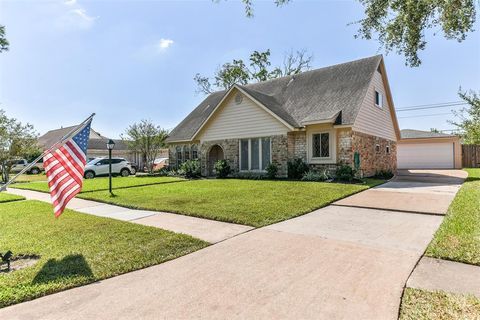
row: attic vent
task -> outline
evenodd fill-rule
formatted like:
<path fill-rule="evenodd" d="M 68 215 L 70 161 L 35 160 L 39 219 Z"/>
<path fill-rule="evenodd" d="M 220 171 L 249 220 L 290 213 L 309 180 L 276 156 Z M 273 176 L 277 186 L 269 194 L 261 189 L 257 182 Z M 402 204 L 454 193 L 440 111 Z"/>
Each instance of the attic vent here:
<path fill-rule="evenodd" d="M 295 77 L 292 77 L 287 84 L 287 88 L 295 79 Z"/>
<path fill-rule="evenodd" d="M 235 97 L 235 102 L 237 105 L 241 103 L 242 103 L 243 99 L 243 98 L 242 94 L 238 93 L 237 93 Z"/>

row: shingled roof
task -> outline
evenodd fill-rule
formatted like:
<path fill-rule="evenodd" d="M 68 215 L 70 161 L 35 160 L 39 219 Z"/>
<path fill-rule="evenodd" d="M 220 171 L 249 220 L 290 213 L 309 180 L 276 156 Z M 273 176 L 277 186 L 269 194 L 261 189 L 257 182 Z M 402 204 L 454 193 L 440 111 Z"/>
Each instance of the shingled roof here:
<path fill-rule="evenodd" d="M 352 125 L 363 101 L 372 78 L 382 59 L 381 54 L 371 57 L 309 71 L 294 75 L 243 86 L 235 85 L 252 97 L 293 128 L 303 128 L 305 124 L 335 118 L 335 124 Z M 229 93 L 232 89 L 212 93 L 204 100 L 171 132 L 167 141 L 189 141 L 193 139 L 195 134 L 207 120 L 225 95 Z"/>
<path fill-rule="evenodd" d="M 437 132 L 425 131 L 410 129 L 404 129 L 400 131 L 402 140 L 403 139 L 408 139 L 429 138 L 436 138 L 449 137 L 453 137 L 457 135 L 455 135 L 442 133 Z"/>

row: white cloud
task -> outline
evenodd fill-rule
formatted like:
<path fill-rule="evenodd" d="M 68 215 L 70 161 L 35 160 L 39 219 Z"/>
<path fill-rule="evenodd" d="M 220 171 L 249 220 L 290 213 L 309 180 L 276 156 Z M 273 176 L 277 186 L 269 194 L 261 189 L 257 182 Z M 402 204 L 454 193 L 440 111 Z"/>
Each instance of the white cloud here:
<path fill-rule="evenodd" d="M 64 1 L 64 4 L 70 6 L 72 6 L 76 4 L 77 2 L 77 0 L 68 0 Z"/>
<path fill-rule="evenodd" d="M 81 18 L 85 20 L 86 21 L 93 21 L 99 18 L 97 17 L 93 17 L 88 15 L 85 9 L 81 8 L 77 8 L 79 9 L 73 9 L 72 12 L 77 15 Z"/>
<path fill-rule="evenodd" d="M 171 46 L 174 42 L 174 41 L 170 39 L 167 39 L 161 38 L 157 45 L 157 50 L 160 52 L 164 51 Z"/>

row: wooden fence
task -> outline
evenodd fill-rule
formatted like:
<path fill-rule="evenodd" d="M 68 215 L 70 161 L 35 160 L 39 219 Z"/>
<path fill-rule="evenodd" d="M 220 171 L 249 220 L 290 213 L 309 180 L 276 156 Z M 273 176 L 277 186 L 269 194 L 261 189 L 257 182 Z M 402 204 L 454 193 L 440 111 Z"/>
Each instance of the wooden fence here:
<path fill-rule="evenodd" d="M 480 145 L 462 145 L 462 166 L 464 167 L 471 168 L 475 168 L 480 167 Z"/>

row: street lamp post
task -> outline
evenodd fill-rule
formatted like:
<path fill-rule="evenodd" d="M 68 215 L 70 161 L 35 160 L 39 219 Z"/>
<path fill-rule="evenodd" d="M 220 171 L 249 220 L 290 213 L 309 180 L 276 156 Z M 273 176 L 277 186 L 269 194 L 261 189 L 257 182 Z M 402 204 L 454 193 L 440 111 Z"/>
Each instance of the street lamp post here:
<path fill-rule="evenodd" d="M 107 148 L 109 152 L 109 191 L 111 195 L 113 195 L 112 190 L 112 150 L 114 149 L 115 143 L 111 138 L 107 143 Z"/>

